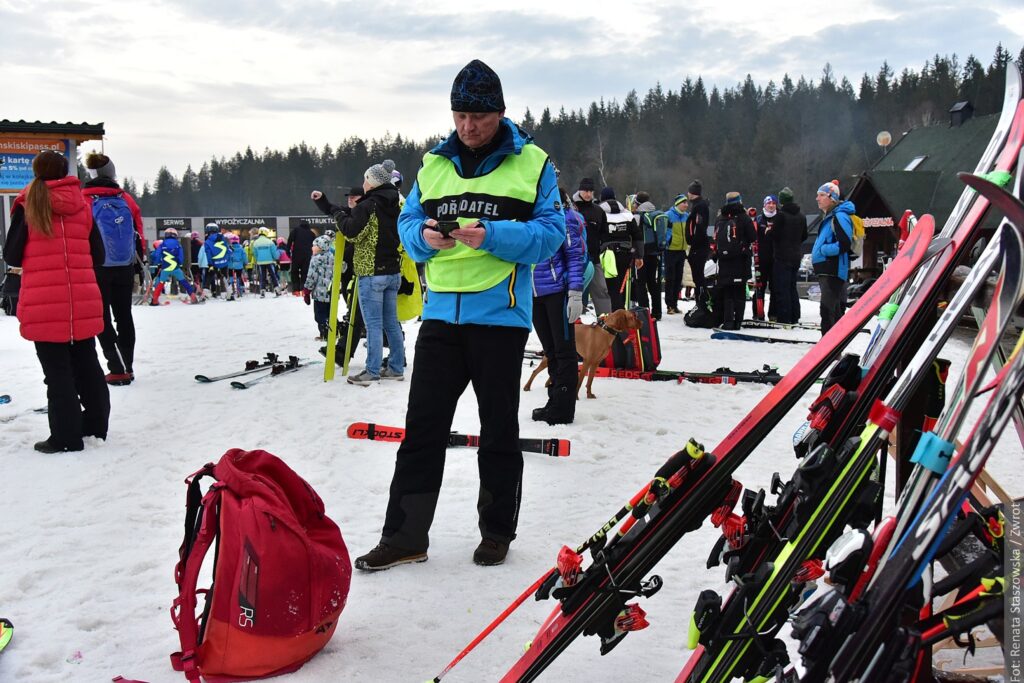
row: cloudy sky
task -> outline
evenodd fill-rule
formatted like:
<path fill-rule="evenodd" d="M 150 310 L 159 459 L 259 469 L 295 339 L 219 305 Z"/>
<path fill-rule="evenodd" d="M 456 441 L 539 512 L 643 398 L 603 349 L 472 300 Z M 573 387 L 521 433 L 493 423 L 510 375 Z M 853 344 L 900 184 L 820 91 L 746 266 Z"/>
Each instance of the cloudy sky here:
<path fill-rule="evenodd" d="M 905 65 L 918 70 L 933 54 L 977 55 L 987 66 L 999 40 L 1016 56 L 1024 42 L 1024 3 L 1019 1 L 875 0 L 853 3 L 703 0 L 633 3 L 598 0 L 582 5 L 524 0 L 511 4 L 434 1 L 430 3 L 346 2 L 327 0 L 230 0 L 132 1 L 0 0 L 0 119 L 105 123 L 105 151 L 115 159 L 120 176 L 150 182 L 163 164 L 178 176 L 190 162 L 196 170 L 206 159 L 246 148 L 284 149 L 303 140 L 317 147 L 351 136 L 377 137 L 389 132 L 420 138 L 450 129 L 448 96 L 453 75 L 470 59 L 481 58 L 501 75 L 510 117 L 519 118 L 527 107 L 538 114 L 545 106 L 580 108 L 599 98 L 621 100 L 632 87 L 643 93 L 658 82 L 675 90 L 688 74 L 724 88 L 734 85 L 750 73 L 759 84 L 787 73 L 817 79 L 825 62 L 857 84 L 863 72 L 876 73 L 884 58 L 898 73 Z"/>

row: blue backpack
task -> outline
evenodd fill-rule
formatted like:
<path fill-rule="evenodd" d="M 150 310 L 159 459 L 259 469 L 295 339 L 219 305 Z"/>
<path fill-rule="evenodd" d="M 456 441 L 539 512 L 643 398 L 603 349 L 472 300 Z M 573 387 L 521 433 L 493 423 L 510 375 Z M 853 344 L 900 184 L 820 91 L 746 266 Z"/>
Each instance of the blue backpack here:
<path fill-rule="evenodd" d="M 671 241 L 672 235 L 672 229 L 669 217 L 665 212 L 659 211 L 650 211 L 641 213 L 641 220 L 643 227 L 645 244 L 656 244 L 658 249 L 663 250 L 667 248 Z"/>
<path fill-rule="evenodd" d="M 104 263 L 105 267 L 131 265 L 134 261 L 136 233 L 132 213 L 122 193 L 111 195 L 101 195 L 93 197 L 92 209 L 94 221 L 101 234 L 106 254 Z"/>

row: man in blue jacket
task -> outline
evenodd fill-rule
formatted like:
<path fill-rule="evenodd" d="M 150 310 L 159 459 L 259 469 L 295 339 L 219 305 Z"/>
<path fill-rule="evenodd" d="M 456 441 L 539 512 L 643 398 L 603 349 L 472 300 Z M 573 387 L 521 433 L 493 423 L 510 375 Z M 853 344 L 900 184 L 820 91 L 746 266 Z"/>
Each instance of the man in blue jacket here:
<path fill-rule="evenodd" d="M 812 264 L 819 281 L 821 294 L 820 303 L 822 336 L 844 315 L 845 307 L 850 254 L 852 246 L 853 225 L 851 217 L 856 211 L 852 202 L 842 200 L 838 185 L 834 182 L 827 182 L 817 189 L 816 202 L 823 216 L 812 251 Z"/>
<path fill-rule="evenodd" d="M 479 405 L 480 426 L 478 511 L 481 540 L 472 557 L 478 565 L 502 564 L 516 531 L 521 493 L 523 460 L 519 444 L 519 392 L 522 358 L 532 319 L 532 266 L 553 255 L 567 235 L 552 162 L 527 134 L 506 117 L 500 78 L 486 64 L 474 59 L 457 74 L 450 95 L 456 131 L 426 154 L 399 218 L 399 236 L 409 256 L 424 265 L 428 291 L 416 345 L 406 419 L 406 436 L 398 452 L 380 544 L 354 562 L 358 570 L 378 570 L 427 559 L 428 535 L 440 489 L 449 432 L 460 396 L 471 383 Z"/>

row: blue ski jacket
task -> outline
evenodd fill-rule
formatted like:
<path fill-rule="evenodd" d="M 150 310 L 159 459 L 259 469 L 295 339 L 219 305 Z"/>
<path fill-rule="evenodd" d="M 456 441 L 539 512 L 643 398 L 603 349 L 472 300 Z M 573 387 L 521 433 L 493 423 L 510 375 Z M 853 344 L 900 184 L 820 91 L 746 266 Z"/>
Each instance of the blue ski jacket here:
<path fill-rule="evenodd" d="M 222 268 L 227 266 L 229 261 L 230 246 L 227 240 L 219 233 L 212 233 L 206 240 L 204 246 L 208 264 L 216 268 Z"/>
<path fill-rule="evenodd" d="M 516 265 L 509 277 L 490 288 L 479 292 L 437 292 L 429 289 L 422 315 L 423 320 L 439 320 L 454 324 L 476 324 L 532 328 L 533 279 L 530 274 L 532 266 L 552 256 L 566 239 L 566 228 L 553 165 L 548 161 L 542 171 L 530 220 L 521 221 L 482 219 L 487 234 L 480 248 L 503 260 Z M 428 217 L 422 206 L 418 180 L 411 188 L 398 221 L 400 239 L 408 255 L 416 262 L 425 263 L 439 252 L 427 244 L 422 234 L 424 223 Z M 501 163 L 507 156 L 520 154 L 524 146 L 533 143 L 532 138 L 507 118 L 502 118 L 498 134 L 503 140 L 494 151 L 479 163 L 473 177 L 501 172 Z M 446 158 L 454 165 L 458 174 L 462 174 L 457 135 L 453 133 L 428 152 Z"/>
<path fill-rule="evenodd" d="M 855 213 L 855 205 L 847 200 L 838 205 L 824 217 L 819 227 L 818 234 L 812 249 L 812 262 L 815 274 L 834 276 L 846 280 L 849 273 L 849 256 L 852 243 L 853 226 L 851 215 Z"/>
<path fill-rule="evenodd" d="M 151 257 L 151 262 L 157 265 L 159 269 L 170 272 L 181 268 L 185 262 L 184 254 L 181 246 L 179 242 L 176 238 L 170 237 L 163 240 L 161 244 L 153 253 Z"/>

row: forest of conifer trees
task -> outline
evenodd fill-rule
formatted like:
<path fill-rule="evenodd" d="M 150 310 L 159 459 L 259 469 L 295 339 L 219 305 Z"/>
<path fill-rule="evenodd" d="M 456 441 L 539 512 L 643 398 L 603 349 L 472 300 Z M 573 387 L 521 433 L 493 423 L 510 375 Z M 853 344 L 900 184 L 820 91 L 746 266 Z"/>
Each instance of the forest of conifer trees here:
<path fill-rule="evenodd" d="M 999 112 L 1007 65 L 1014 56 L 1000 44 L 987 67 L 972 54 L 962 64 L 956 56 L 933 56 L 919 72 L 908 68 L 897 74 L 884 62 L 875 75 L 864 74 L 857 86 L 835 74 L 827 63 L 816 79 L 784 77 L 760 87 L 749 77 L 734 87 L 708 90 L 702 78 L 686 79 L 675 91 L 658 85 L 642 96 L 631 90 L 622 101 L 592 102 L 587 110 L 544 109 L 538 118 L 528 109 L 520 123 L 548 153 L 561 171 L 562 184 L 571 192 L 582 175 L 615 188 L 619 197 L 640 189 L 647 190 L 659 206 L 664 206 L 694 178 L 700 178 L 714 206 L 726 191 L 739 190 L 750 202 L 787 185 L 795 190 L 798 202 L 811 204 L 814 189 L 827 178 L 849 178 L 872 166 L 883 153 L 874 141 L 878 131 L 889 130 L 895 140 L 911 128 L 946 123 L 948 109 L 957 101 L 970 100 L 978 117 Z M 212 158 L 195 171 L 190 165 L 179 178 L 163 166 L 153 185 L 138 190 L 129 179 L 124 186 L 138 197 L 144 214 L 152 216 L 245 215 L 300 215 L 310 213 L 309 190 L 319 187 L 334 195 L 360 181 L 367 166 L 390 157 L 411 181 L 425 151 L 438 139 L 415 141 L 398 135 L 367 141 L 354 135 L 319 150 L 301 142 L 284 151 L 266 149 L 260 154 L 249 148 L 229 158 Z M 1023 48 L 1015 60 L 1024 68 Z"/>

